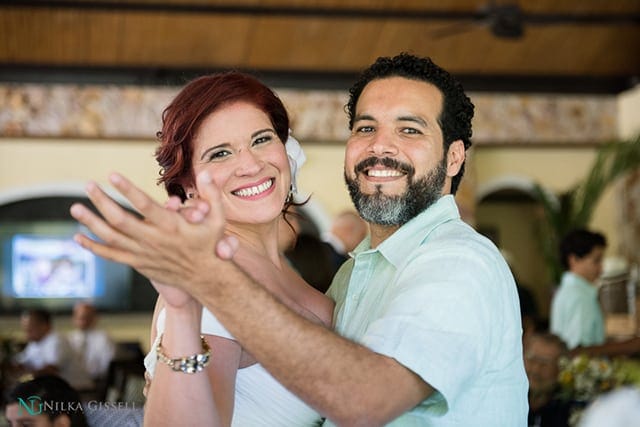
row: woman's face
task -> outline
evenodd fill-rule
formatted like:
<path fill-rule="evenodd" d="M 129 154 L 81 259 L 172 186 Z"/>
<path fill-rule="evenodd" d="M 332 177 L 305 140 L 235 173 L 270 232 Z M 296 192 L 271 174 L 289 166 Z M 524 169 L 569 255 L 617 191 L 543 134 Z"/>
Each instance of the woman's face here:
<path fill-rule="evenodd" d="M 193 141 L 193 168 L 195 176 L 207 169 L 215 185 L 222 191 L 222 201 L 228 221 L 253 224 L 265 223 L 276 219 L 280 214 L 289 191 L 291 178 L 288 160 L 284 145 L 276 133 L 267 114 L 250 103 L 239 101 L 224 106 L 210 114 L 202 123 Z"/>

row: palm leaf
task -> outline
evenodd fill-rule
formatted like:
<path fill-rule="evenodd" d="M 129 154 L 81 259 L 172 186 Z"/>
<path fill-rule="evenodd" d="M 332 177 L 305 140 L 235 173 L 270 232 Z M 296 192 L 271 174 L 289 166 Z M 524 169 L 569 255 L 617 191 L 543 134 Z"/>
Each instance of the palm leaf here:
<path fill-rule="evenodd" d="M 540 239 L 539 243 L 550 274 L 555 283 L 559 281 L 562 270 L 557 254 L 557 250 L 561 237 L 574 228 L 587 228 L 599 200 L 604 192 L 613 182 L 640 167 L 640 135 L 629 141 L 615 141 L 602 145 L 598 150 L 595 160 L 586 177 L 577 185 L 556 198 L 548 194 L 539 184 L 534 184 L 533 195 L 543 208 L 544 214 L 538 235 Z"/>

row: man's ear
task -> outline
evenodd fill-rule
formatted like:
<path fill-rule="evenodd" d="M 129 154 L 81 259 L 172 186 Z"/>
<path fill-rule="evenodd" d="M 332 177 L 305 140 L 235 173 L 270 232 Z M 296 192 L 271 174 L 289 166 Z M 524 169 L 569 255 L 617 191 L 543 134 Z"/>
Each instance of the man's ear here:
<path fill-rule="evenodd" d="M 447 154 L 447 176 L 451 177 L 456 176 L 459 172 L 466 158 L 466 154 L 464 144 L 462 140 L 456 140 L 450 144 Z"/>

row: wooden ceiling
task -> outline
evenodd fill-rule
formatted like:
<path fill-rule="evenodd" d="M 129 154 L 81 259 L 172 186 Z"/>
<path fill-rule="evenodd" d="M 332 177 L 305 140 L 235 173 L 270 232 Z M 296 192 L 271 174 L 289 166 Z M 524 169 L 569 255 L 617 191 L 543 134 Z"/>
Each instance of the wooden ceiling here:
<path fill-rule="evenodd" d="M 543 83 L 538 90 L 554 90 L 554 85 L 601 86 L 603 91 L 619 91 L 636 83 L 640 72 L 640 0 L 634 0 L 437 0 L 187 0 L 57 0 L 0 0 L 0 80 L 20 79 L 20 75 L 45 80 L 62 72 L 76 76 L 100 71 L 104 77 L 120 72 L 137 73 L 151 72 L 156 76 L 195 70 L 199 71 L 235 68 L 294 79 L 306 76 L 331 86 L 331 79 L 350 78 L 377 57 L 407 51 L 430 57 L 456 75 L 491 86 L 510 81 L 525 87 Z M 497 8 L 518 6 L 519 17 L 506 17 L 508 22 L 522 23 L 523 36 L 510 38 L 494 35 L 486 6 L 492 3 Z"/>

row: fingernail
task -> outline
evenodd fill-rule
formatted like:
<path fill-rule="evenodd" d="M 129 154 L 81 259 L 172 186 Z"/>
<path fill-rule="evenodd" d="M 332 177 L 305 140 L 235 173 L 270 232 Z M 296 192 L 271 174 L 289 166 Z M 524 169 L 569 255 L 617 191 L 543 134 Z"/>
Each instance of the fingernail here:
<path fill-rule="evenodd" d="M 123 180 L 121 175 L 117 173 L 111 173 L 109 177 L 110 182 L 114 184 L 120 183 Z"/>

